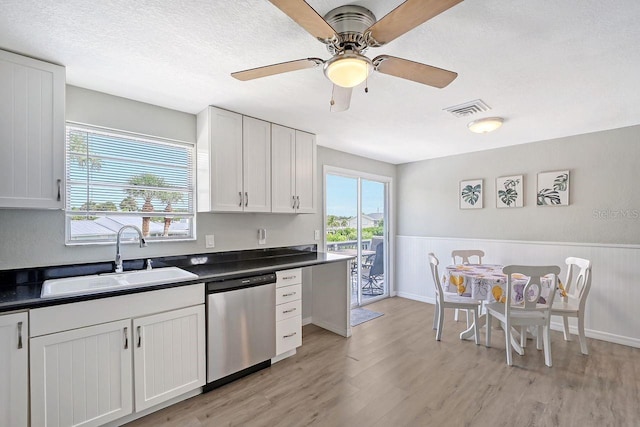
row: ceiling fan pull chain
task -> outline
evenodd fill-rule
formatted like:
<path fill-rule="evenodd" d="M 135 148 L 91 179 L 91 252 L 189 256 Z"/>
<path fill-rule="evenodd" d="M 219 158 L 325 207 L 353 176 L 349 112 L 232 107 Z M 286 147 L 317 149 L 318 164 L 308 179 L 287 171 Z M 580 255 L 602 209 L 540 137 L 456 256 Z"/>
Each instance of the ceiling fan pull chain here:
<path fill-rule="evenodd" d="M 332 106 L 333 107 L 335 104 L 334 94 L 335 92 L 335 85 L 333 85 L 332 88 L 332 94 L 330 102 L 330 111 Z"/>
<path fill-rule="evenodd" d="M 369 92 L 368 85 L 368 76 L 365 80 L 365 93 L 368 93 Z"/>

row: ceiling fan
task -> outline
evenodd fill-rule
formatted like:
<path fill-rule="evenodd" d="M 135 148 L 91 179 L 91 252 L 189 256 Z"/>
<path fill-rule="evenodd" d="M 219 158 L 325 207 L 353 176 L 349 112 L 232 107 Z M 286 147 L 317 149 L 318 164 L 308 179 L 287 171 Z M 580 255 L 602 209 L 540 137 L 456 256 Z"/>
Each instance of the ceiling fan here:
<path fill-rule="evenodd" d="M 355 5 L 341 6 L 330 11 L 322 18 L 305 0 L 268 0 L 326 46 L 332 57 L 326 61 L 320 58 L 307 58 L 250 69 L 232 73 L 234 78 L 244 81 L 323 65 L 325 75 L 333 82 L 333 92 L 331 102 L 331 112 L 344 111 L 349 108 L 352 88 L 365 81 L 372 71 L 383 73 L 439 88 L 445 87 L 457 77 L 457 73 L 420 63 L 388 55 L 379 55 L 372 60 L 363 55 L 368 47 L 380 47 L 464 0 L 407 0 L 378 21 L 371 11 L 361 6 Z"/>

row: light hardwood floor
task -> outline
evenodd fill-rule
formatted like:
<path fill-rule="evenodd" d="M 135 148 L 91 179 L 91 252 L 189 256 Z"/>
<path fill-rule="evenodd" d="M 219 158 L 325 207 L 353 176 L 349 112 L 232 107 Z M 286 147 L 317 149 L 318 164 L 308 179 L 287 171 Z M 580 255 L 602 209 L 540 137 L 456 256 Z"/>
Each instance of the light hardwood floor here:
<path fill-rule="evenodd" d="M 514 353 L 514 367 L 506 366 L 503 334 L 497 330 L 492 334 L 492 348 L 477 346 L 471 341 L 460 341 L 458 335 L 464 328 L 464 322 L 454 323 L 452 310 L 447 310 L 442 341 L 436 342 L 432 325 L 433 305 L 400 298 L 390 298 L 365 307 L 372 310 L 384 312 L 383 316 L 353 328 L 353 337 L 346 339 L 312 325 L 304 326 L 303 344 L 296 355 L 262 371 L 206 394 L 195 397 L 133 422 L 129 426 L 376 426 L 640 426 L 640 349 L 589 339 L 589 356 L 581 355 L 578 341 L 565 342 L 560 332 L 552 332 L 553 368 L 545 367 L 543 354 L 530 340 L 524 358 Z"/>

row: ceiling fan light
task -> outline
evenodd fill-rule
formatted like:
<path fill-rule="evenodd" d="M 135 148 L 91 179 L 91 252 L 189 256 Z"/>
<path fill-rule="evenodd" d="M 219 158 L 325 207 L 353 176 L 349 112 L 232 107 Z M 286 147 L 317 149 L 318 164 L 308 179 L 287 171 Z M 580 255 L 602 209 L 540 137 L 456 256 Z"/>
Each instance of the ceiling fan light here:
<path fill-rule="evenodd" d="M 353 54 L 346 54 L 335 57 L 328 61 L 324 70 L 327 77 L 335 84 L 342 87 L 349 88 L 355 87 L 364 81 L 368 76 L 372 68 L 371 61 L 363 55 Z"/>
<path fill-rule="evenodd" d="M 491 117 L 489 118 L 485 118 L 470 122 L 467 126 L 468 126 L 469 130 L 475 133 L 486 133 L 491 132 L 501 127 L 503 123 L 504 119 L 500 117 Z"/>

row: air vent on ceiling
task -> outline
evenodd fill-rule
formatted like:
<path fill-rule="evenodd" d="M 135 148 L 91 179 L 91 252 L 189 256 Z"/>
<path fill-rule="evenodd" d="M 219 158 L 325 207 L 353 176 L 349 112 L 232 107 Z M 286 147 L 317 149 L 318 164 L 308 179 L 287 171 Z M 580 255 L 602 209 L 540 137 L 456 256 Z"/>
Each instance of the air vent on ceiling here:
<path fill-rule="evenodd" d="M 473 115 L 478 113 L 487 111 L 491 109 L 485 102 L 480 99 L 476 99 L 478 100 L 471 101 L 458 105 L 446 108 L 444 110 L 449 112 L 457 117 L 465 117 Z"/>

